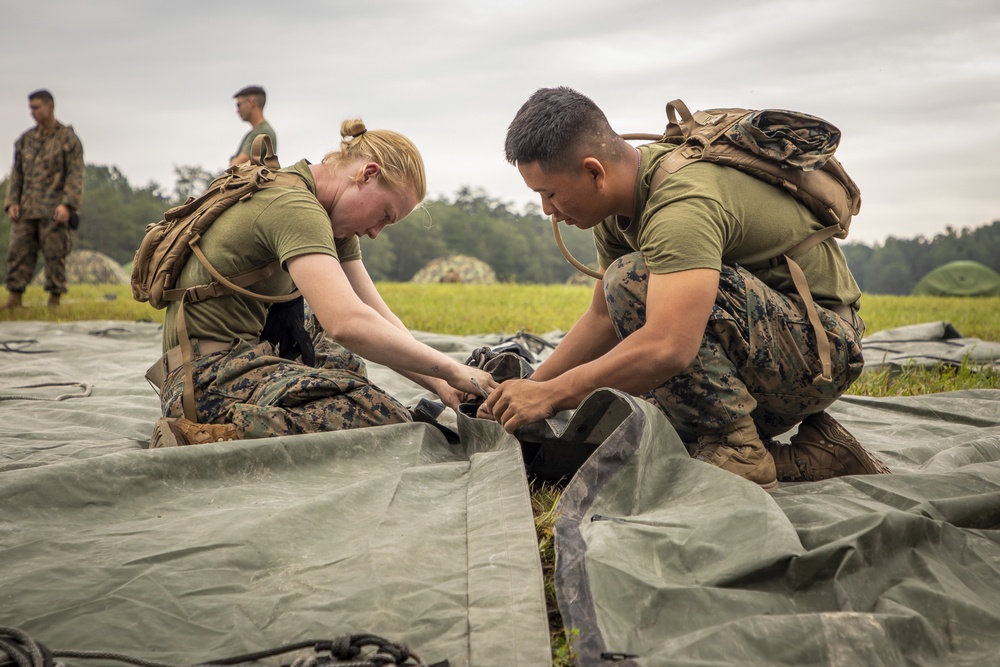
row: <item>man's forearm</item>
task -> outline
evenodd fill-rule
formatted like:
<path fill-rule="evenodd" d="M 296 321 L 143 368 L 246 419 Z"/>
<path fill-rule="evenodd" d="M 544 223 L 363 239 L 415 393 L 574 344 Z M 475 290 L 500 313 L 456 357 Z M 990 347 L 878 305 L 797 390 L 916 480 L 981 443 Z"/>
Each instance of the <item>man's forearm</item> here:
<path fill-rule="evenodd" d="M 632 334 L 608 352 L 593 360 L 570 369 L 548 382 L 556 408 L 560 410 L 576 408 L 583 399 L 594 390 L 603 387 L 608 387 L 638 396 L 653 390 L 684 370 L 692 361 L 670 350 L 662 335 L 644 327 Z"/>
<path fill-rule="evenodd" d="M 538 368 L 533 374 L 531 378 L 541 381 L 553 379 L 578 366 L 597 359 L 615 347 L 619 340 L 610 319 L 601 317 L 588 310 L 563 338 L 553 352 Z"/>

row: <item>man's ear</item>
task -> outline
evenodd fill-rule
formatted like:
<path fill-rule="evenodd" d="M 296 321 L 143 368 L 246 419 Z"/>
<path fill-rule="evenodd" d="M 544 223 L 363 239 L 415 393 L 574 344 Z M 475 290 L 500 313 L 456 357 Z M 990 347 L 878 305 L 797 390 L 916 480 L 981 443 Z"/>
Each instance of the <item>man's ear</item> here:
<path fill-rule="evenodd" d="M 581 166 L 593 183 L 596 189 L 600 190 L 604 188 L 606 182 L 607 174 L 603 163 L 598 159 L 591 156 L 584 158 Z"/>

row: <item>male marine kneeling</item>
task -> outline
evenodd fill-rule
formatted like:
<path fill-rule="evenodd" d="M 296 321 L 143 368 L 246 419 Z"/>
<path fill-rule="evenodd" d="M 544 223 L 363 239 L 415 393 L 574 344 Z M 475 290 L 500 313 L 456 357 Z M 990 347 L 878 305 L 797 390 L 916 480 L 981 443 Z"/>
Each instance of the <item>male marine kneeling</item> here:
<path fill-rule="evenodd" d="M 735 473 L 769 490 L 781 481 L 819 480 L 841 475 L 883 473 L 890 471 L 825 411 L 858 378 L 864 366 L 860 342 L 865 327 L 857 314 L 861 293 L 836 242 L 830 238 L 797 257 L 832 349 L 830 381 L 814 382 L 821 366 L 814 333 L 785 264 L 750 272 L 743 267 L 780 255 L 823 226 L 808 209 L 784 191 L 736 169 L 705 162 L 690 164 L 649 190 L 658 162 L 674 148 L 661 142 L 634 148 L 613 131 L 605 115 L 588 97 L 568 88 L 540 89 L 518 110 L 506 136 L 506 158 L 517 167 L 526 185 L 541 196 L 542 210 L 560 222 L 593 231 L 604 279 L 597 282 L 591 305 L 530 380 L 505 381 L 489 398 L 480 414 L 496 418 L 509 432 L 576 406 L 594 389 L 606 386 L 648 399 L 663 411 L 694 457 Z M 789 446 L 771 439 L 800 425 Z"/>

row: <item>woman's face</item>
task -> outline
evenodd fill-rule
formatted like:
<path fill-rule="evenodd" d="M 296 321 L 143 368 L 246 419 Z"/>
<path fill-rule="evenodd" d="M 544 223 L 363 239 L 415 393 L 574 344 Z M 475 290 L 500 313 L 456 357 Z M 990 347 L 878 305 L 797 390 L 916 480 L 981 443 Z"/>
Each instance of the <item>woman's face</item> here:
<path fill-rule="evenodd" d="M 374 240 L 384 228 L 406 217 L 418 204 L 416 195 L 408 192 L 404 194 L 397 193 L 385 186 L 379 165 L 373 163 L 368 163 L 363 166 L 363 173 L 359 179 L 350 183 L 338 199 L 330 212 L 331 222 L 335 238 L 340 239 L 355 236 L 367 236 Z"/>

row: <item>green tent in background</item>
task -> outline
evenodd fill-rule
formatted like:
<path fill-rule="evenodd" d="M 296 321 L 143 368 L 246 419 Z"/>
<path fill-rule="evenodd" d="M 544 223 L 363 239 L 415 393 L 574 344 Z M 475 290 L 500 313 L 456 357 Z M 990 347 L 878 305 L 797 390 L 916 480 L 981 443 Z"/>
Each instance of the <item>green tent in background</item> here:
<path fill-rule="evenodd" d="M 69 284 L 103 284 L 126 285 L 130 283 L 131 266 L 127 271 L 111 257 L 100 252 L 91 250 L 79 250 L 69 254 L 66 260 L 66 276 Z M 40 270 L 31 283 L 39 286 L 44 284 L 44 270 Z"/>
<path fill-rule="evenodd" d="M 453 283 L 476 284 L 493 284 L 497 282 L 497 278 L 493 269 L 485 262 L 477 258 L 459 254 L 438 258 L 431 261 L 416 273 L 410 281 L 417 283 Z"/>
<path fill-rule="evenodd" d="M 942 265 L 929 272 L 917 283 L 912 292 L 913 295 L 948 296 L 1000 296 L 1000 273 L 976 261 L 954 261 Z"/>

